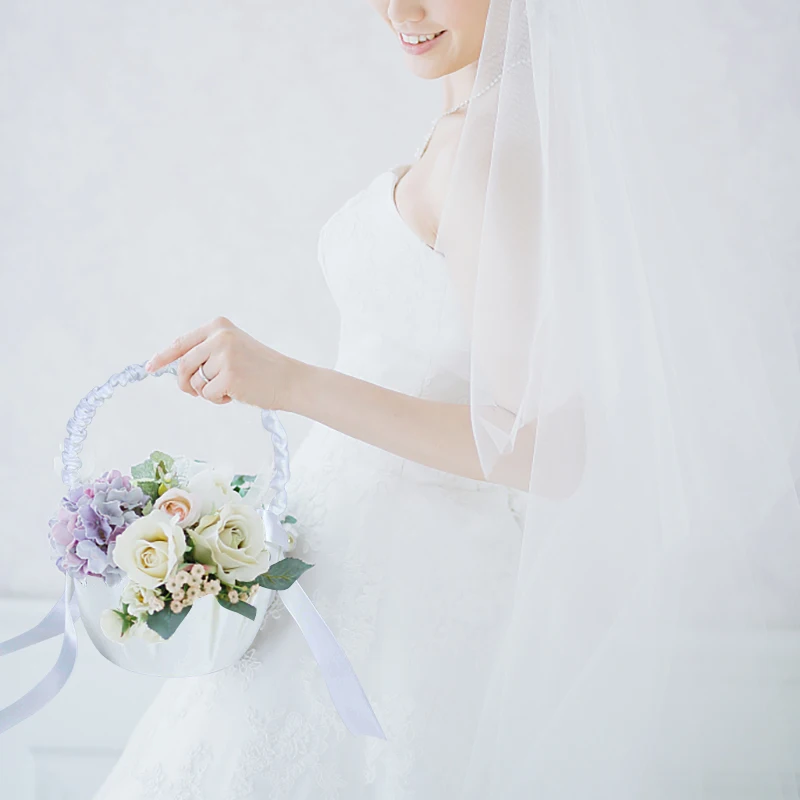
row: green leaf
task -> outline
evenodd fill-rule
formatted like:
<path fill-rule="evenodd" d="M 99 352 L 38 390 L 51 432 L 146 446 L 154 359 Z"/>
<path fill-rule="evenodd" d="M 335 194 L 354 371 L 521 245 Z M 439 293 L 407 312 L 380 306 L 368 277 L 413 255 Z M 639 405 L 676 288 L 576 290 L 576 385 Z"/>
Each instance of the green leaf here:
<path fill-rule="evenodd" d="M 255 620 L 257 611 L 255 607 L 244 601 L 240 601 L 236 603 L 231 603 L 227 598 L 222 596 L 222 594 L 218 594 L 216 598 L 220 605 L 227 609 L 245 616 L 251 620 Z"/>
<path fill-rule="evenodd" d="M 169 639 L 174 633 L 190 611 L 193 606 L 190 605 L 183 608 L 180 612 L 176 614 L 171 611 L 168 606 L 158 612 L 148 615 L 146 622 L 149 627 L 157 633 L 164 639 Z"/>
<path fill-rule="evenodd" d="M 257 577 L 256 580 L 261 586 L 270 589 L 281 590 L 289 588 L 305 571 L 313 566 L 297 558 L 289 557 L 281 560 L 272 565 L 267 572 Z"/>
<path fill-rule="evenodd" d="M 159 495 L 158 493 L 159 489 L 159 482 L 154 480 L 141 480 L 136 482 L 137 484 L 148 497 L 154 502 L 158 499 Z"/>
<path fill-rule="evenodd" d="M 291 524 L 294 524 L 298 521 L 292 516 L 288 515 L 282 520 L 282 524 L 287 522 Z"/>
<path fill-rule="evenodd" d="M 149 460 L 155 464 L 159 462 L 163 463 L 167 472 L 172 470 L 174 466 L 174 459 L 166 453 L 158 450 L 151 452 Z"/>
<path fill-rule="evenodd" d="M 122 624 L 121 633 L 123 636 L 134 623 L 133 617 L 127 613 L 127 605 L 123 603 L 123 610 L 113 609 L 113 611 L 121 618 Z"/>
<path fill-rule="evenodd" d="M 245 496 L 251 487 L 252 483 L 256 479 L 257 475 L 235 474 L 231 482 L 231 485 L 236 492 L 241 496 Z"/>
<path fill-rule="evenodd" d="M 138 482 L 144 480 L 154 480 L 156 476 L 155 468 L 155 464 L 149 459 L 139 464 L 135 465 L 131 468 L 131 477 Z"/>

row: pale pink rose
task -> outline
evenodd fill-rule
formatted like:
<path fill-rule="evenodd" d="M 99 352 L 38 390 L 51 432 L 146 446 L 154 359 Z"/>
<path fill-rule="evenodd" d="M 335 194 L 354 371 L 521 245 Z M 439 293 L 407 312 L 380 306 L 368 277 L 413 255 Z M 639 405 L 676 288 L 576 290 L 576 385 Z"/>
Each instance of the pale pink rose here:
<path fill-rule="evenodd" d="M 177 524 L 184 528 L 191 526 L 200 519 L 202 508 L 197 496 L 183 489 L 175 487 L 168 490 L 156 500 L 153 507 L 163 510 L 171 517 L 178 515 Z"/>

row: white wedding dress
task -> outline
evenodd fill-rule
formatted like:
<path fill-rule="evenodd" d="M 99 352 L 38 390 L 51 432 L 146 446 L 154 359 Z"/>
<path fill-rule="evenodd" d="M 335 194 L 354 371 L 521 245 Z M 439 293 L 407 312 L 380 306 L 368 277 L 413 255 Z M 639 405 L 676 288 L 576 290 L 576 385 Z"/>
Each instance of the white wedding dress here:
<path fill-rule="evenodd" d="M 125 750 L 93 800 L 272 800 L 397 799 L 440 800 L 458 794 L 468 761 L 492 659 L 506 620 L 519 553 L 524 492 L 419 465 L 316 423 L 291 458 L 287 513 L 297 517 L 298 544 L 293 554 L 315 565 L 299 580 L 348 655 L 388 739 L 353 736 L 340 720 L 302 633 L 280 601 L 274 603 L 252 647 L 235 666 L 204 677 L 167 680 L 135 728 Z M 394 201 L 394 185 L 410 164 L 384 171 L 334 213 L 319 232 L 319 261 L 342 318 L 337 370 L 407 394 L 450 402 L 468 402 L 468 387 L 447 368 L 465 355 L 464 330 L 449 288 L 444 257 L 419 239 L 400 216 Z"/>

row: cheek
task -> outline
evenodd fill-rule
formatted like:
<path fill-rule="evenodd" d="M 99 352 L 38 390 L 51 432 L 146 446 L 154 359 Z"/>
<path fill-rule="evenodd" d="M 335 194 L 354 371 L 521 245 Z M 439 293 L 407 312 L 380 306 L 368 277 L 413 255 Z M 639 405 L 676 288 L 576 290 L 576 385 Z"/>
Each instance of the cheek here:
<path fill-rule="evenodd" d="M 489 7 L 489 0 L 470 0 L 466 2 L 457 2 L 452 5 L 451 12 L 443 18 L 443 24 L 449 19 L 451 26 L 445 25 L 457 31 L 463 43 L 467 45 L 480 47 L 483 39 Z"/>

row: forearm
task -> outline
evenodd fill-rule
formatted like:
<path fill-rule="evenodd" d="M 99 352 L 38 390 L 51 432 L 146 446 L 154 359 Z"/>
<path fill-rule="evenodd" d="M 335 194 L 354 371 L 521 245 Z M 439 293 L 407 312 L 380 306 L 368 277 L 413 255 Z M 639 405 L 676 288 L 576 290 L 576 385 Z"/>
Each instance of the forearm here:
<path fill-rule="evenodd" d="M 350 436 L 412 461 L 447 472 L 477 480 L 486 481 L 481 469 L 473 435 L 468 405 L 436 401 L 412 396 L 377 385 L 334 370 L 299 362 L 295 362 L 291 393 L 284 409 L 315 420 Z M 527 491 L 529 474 L 509 463 L 499 463 L 488 482 L 505 485 Z"/>

